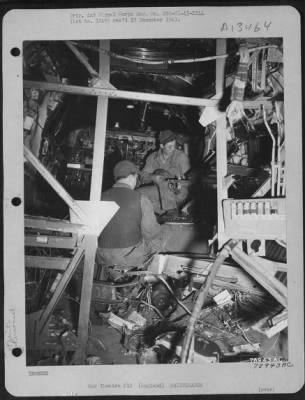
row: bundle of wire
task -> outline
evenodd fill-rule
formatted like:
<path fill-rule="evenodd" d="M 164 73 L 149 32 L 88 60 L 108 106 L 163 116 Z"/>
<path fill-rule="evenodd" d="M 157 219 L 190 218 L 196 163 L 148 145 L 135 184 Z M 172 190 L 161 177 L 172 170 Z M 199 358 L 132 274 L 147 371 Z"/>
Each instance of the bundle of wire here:
<path fill-rule="evenodd" d="M 272 296 L 262 288 L 258 290 L 252 291 L 247 293 L 238 291 L 234 293 L 233 300 L 234 306 L 234 312 L 237 318 L 244 320 L 246 322 L 253 323 L 267 316 L 272 316 L 276 314 L 282 310 L 283 306 Z"/>

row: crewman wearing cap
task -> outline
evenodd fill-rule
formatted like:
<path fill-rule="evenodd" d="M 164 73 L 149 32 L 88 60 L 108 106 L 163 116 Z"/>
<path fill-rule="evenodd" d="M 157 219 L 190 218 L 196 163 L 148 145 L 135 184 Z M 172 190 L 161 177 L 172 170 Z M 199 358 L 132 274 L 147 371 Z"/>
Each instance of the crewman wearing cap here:
<path fill-rule="evenodd" d="M 182 151 L 176 148 L 176 133 L 170 130 L 160 131 L 159 141 L 160 143 L 160 149 L 148 156 L 146 163 L 141 173 L 141 183 L 145 185 L 147 184 L 154 183 L 159 186 L 159 191 L 161 190 L 161 205 L 160 202 L 160 193 L 157 193 L 156 188 L 141 188 L 140 191 L 151 199 L 155 212 L 160 213 L 168 210 L 177 208 L 177 203 L 188 195 L 185 191 L 178 196 L 169 190 L 166 178 L 173 178 L 184 179 L 186 173 L 191 169 L 189 157 Z"/>
<path fill-rule="evenodd" d="M 101 200 L 106 201 L 114 201 L 118 204 L 120 208 L 99 236 L 96 260 L 98 265 L 105 267 L 102 275 L 103 279 L 112 278 L 116 278 L 121 274 L 114 272 L 119 268 L 130 268 L 141 265 L 148 255 L 159 250 L 162 242 L 160 238 L 161 234 L 161 228 L 157 221 L 154 213 L 152 204 L 149 199 L 133 189 L 136 189 L 138 172 L 137 167 L 131 162 L 127 160 L 123 160 L 116 164 L 113 171 L 115 182 L 113 186 L 102 194 Z"/>

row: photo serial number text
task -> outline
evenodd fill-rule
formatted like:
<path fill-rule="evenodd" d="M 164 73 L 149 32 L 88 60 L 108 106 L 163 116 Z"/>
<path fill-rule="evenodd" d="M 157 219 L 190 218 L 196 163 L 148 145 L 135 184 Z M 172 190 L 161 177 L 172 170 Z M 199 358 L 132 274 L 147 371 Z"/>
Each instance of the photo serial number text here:
<path fill-rule="evenodd" d="M 200 17 L 204 16 L 204 12 L 201 10 L 196 10 L 188 9 L 190 10 L 179 9 L 177 10 L 158 10 L 129 12 L 121 11 L 112 11 L 108 12 L 104 11 L 83 13 L 70 13 L 70 24 L 117 24 L 121 23 L 125 24 L 140 23 L 161 23 L 182 22 L 185 18 L 192 17 Z"/>

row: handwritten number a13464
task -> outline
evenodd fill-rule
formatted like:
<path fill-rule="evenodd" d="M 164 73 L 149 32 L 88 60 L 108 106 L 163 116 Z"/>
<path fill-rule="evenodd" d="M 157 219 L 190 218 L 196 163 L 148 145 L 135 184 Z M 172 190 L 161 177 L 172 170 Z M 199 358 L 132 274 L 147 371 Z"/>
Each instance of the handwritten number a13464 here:
<path fill-rule="evenodd" d="M 272 21 L 264 21 L 263 23 L 261 22 L 257 22 L 253 24 L 251 23 L 247 24 L 242 22 L 239 22 L 235 24 L 230 24 L 226 23 L 226 22 L 222 23 L 220 31 L 223 32 L 235 32 L 239 33 L 244 32 L 255 32 L 255 33 L 259 32 L 264 31 L 264 33 L 268 32 L 269 29 L 272 23 Z"/>

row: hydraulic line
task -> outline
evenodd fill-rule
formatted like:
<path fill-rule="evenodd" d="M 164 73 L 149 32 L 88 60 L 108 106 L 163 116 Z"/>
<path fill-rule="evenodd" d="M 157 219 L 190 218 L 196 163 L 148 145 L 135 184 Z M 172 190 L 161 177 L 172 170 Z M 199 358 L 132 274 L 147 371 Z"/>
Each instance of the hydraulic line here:
<path fill-rule="evenodd" d="M 262 104 L 263 117 L 265 126 L 272 140 L 272 151 L 271 170 L 271 196 L 274 197 L 275 193 L 275 175 L 276 167 L 275 154 L 276 142 L 275 138 L 267 121 L 266 114 L 266 112 L 264 107 Z"/>
<path fill-rule="evenodd" d="M 202 57 L 186 59 L 170 59 L 152 60 L 130 57 L 126 56 L 104 49 L 102 49 L 96 46 L 90 44 L 75 42 L 77 41 L 70 41 L 70 43 L 78 47 L 86 48 L 95 51 L 102 53 L 115 58 L 135 63 L 155 65 L 180 64 L 178 63 L 189 63 L 204 62 L 229 57 L 229 54 L 225 54 L 214 56 Z M 265 45 L 256 47 L 248 49 L 250 53 L 260 50 L 271 48 L 280 48 L 276 45 Z M 234 54 L 237 55 L 239 54 L 239 51 Z"/>
<path fill-rule="evenodd" d="M 173 291 L 164 278 L 160 276 L 157 276 L 157 277 L 166 287 L 170 293 L 175 299 L 180 306 L 190 315 L 192 314 L 190 310 L 180 301 L 177 298 Z"/>
<path fill-rule="evenodd" d="M 149 307 L 155 311 L 162 320 L 166 319 L 165 318 L 162 314 L 158 309 L 158 308 L 147 302 L 143 300 L 140 300 L 140 303 L 145 305 Z"/>
<path fill-rule="evenodd" d="M 191 316 L 187 328 L 182 348 L 181 357 L 181 363 L 186 363 L 188 362 L 190 346 L 191 344 L 195 328 L 195 324 L 197 320 L 201 310 L 204 305 L 210 288 L 216 275 L 219 268 L 223 263 L 230 253 L 233 248 L 237 245 L 238 241 L 230 240 L 222 249 L 219 253 L 214 262 L 210 270 L 210 272 L 205 284 L 203 284 L 201 288 Z"/>

